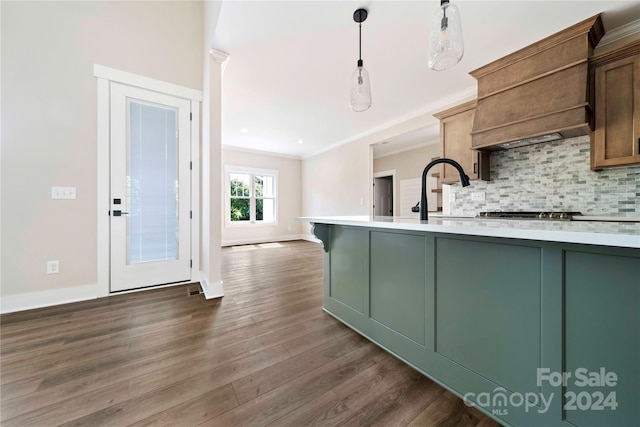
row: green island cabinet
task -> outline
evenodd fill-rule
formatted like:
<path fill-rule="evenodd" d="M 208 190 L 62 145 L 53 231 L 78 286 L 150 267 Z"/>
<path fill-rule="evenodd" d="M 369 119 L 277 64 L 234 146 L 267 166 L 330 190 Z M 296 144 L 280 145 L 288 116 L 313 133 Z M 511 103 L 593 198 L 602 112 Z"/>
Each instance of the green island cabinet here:
<path fill-rule="evenodd" d="M 640 426 L 640 249 L 581 244 L 330 224 L 315 223 L 313 232 L 324 244 L 324 310 L 339 320 L 505 425 L 520 426 L 616 426 Z"/>

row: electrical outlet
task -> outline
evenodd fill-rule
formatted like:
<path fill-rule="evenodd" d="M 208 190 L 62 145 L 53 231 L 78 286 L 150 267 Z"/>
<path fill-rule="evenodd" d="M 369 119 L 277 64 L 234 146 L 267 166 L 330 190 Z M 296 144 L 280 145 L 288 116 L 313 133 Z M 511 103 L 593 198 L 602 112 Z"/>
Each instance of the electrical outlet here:
<path fill-rule="evenodd" d="M 449 196 L 449 200 L 452 202 L 456 200 L 456 193 L 450 193 Z"/>
<path fill-rule="evenodd" d="M 484 201 L 485 199 L 485 192 L 473 192 L 471 195 L 472 202 L 473 201 Z"/>
<path fill-rule="evenodd" d="M 48 261 L 47 264 L 47 274 L 55 274 L 59 273 L 59 260 L 55 260 L 53 261 Z"/>

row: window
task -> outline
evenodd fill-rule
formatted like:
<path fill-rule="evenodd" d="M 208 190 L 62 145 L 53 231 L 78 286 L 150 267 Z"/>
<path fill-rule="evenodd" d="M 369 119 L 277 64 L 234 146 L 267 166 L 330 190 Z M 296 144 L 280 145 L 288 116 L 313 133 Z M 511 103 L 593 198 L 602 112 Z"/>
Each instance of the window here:
<path fill-rule="evenodd" d="M 227 166 L 226 170 L 227 200 L 227 211 L 226 215 L 228 224 L 277 224 L 277 212 L 276 193 L 278 172 Z"/>

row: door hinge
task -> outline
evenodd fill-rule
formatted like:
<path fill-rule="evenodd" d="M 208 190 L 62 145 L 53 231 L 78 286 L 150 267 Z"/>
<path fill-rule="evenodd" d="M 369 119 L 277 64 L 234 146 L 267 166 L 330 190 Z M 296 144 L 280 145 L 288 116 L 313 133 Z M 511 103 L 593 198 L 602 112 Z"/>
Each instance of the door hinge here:
<path fill-rule="evenodd" d="M 190 170 L 192 170 L 192 161 L 190 161 Z"/>
<path fill-rule="evenodd" d="M 190 268 L 194 267 L 193 266 L 193 262 L 194 261 L 190 260 Z"/>
<path fill-rule="evenodd" d="M 192 114 L 190 111 L 190 121 L 192 121 Z"/>
<path fill-rule="evenodd" d="M 190 211 L 190 219 L 192 219 L 192 211 Z"/>

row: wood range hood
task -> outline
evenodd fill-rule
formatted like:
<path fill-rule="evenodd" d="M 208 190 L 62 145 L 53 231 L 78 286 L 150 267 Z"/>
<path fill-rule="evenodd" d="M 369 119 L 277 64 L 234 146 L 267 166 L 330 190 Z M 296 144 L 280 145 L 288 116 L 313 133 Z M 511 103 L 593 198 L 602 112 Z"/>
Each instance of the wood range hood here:
<path fill-rule="evenodd" d="M 472 149 L 490 151 L 589 134 L 593 127 L 593 112 L 589 81 L 588 60 L 604 33 L 601 17 L 599 14 L 469 73 L 478 81 L 478 100 L 472 132 Z"/>

